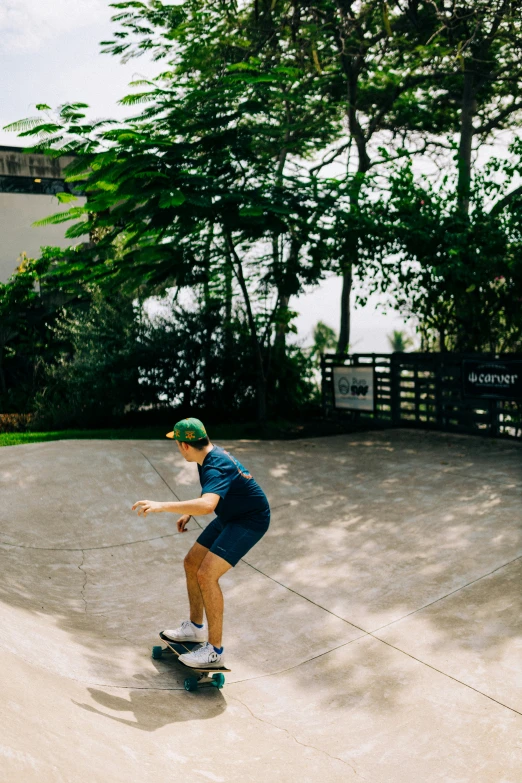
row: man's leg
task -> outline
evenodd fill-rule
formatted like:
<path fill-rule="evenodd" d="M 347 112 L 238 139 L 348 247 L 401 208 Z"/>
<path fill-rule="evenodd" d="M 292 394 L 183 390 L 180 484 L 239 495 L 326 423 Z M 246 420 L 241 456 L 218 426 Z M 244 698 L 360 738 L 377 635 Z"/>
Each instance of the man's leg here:
<path fill-rule="evenodd" d="M 197 579 L 204 606 L 208 624 L 208 642 L 218 649 L 222 647 L 222 636 L 224 603 L 221 589 L 218 582 L 221 576 L 233 567 L 227 561 L 212 552 L 208 552 L 202 561 L 197 572 Z"/>
<path fill-rule="evenodd" d="M 202 563 L 209 551 L 209 549 L 196 542 L 195 542 L 184 559 L 184 563 L 190 608 L 190 620 L 199 625 L 203 624 L 204 617 L 203 616 L 204 605 L 197 574 Z"/>

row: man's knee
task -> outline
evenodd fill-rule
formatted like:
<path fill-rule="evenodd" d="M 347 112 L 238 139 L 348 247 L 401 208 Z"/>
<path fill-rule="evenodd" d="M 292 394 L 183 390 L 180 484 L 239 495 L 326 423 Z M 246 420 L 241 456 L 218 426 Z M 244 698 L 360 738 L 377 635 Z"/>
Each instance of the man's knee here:
<path fill-rule="evenodd" d="M 190 549 L 184 559 L 184 567 L 186 572 L 197 573 L 199 567 L 201 563 L 201 558 L 197 556 L 197 554 Z"/>
<path fill-rule="evenodd" d="M 197 574 L 197 579 L 200 587 L 204 587 L 210 584 L 215 583 L 218 581 L 215 574 L 212 569 L 204 560 L 200 565 Z"/>

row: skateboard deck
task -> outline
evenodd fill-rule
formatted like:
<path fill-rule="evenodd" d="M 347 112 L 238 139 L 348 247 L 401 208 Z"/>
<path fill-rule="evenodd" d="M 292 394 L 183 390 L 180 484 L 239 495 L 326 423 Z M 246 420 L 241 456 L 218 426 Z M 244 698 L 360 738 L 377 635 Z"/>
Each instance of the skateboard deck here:
<path fill-rule="evenodd" d="M 178 662 L 192 674 L 184 679 L 184 686 L 187 691 L 193 691 L 203 687 L 216 687 L 221 690 L 225 682 L 225 678 L 224 673 L 232 671 L 226 667 L 198 668 L 188 666 L 181 661 Z M 168 646 L 165 648 L 158 646 L 153 647 L 152 652 L 153 659 L 161 659 L 164 653 L 172 653 L 178 657 L 183 654 L 190 652 L 201 644 L 198 642 L 175 642 L 169 639 L 160 631 L 160 639 Z"/>

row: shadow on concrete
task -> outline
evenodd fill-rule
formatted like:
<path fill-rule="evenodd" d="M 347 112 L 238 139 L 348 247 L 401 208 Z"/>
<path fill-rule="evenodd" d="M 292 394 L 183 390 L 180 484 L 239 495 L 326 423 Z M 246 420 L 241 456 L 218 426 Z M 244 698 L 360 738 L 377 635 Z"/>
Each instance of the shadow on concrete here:
<path fill-rule="evenodd" d="M 95 708 L 90 704 L 73 701 L 77 707 L 141 731 L 153 732 L 171 724 L 187 721 L 212 719 L 223 713 L 226 707 L 226 702 L 221 692 L 214 688 L 206 688 L 190 694 L 183 690 L 176 691 L 158 690 L 127 690 L 124 697 L 100 689 L 88 688 L 91 699 L 101 707 Z M 119 717 L 113 713 L 131 713 L 132 718 Z"/>

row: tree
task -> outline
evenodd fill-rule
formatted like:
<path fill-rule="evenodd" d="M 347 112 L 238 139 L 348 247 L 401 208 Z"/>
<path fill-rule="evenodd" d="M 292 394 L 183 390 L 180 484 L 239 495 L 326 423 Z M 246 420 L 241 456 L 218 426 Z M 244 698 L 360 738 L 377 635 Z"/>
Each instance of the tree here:
<path fill-rule="evenodd" d="M 512 309 L 516 307 L 519 272 L 515 270 L 509 248 L 518 243 L 518 213 L 522 189 L 505 167 L 503 182 L 487 182 L 478 166 L 478 152 L 481 146 L 494 140 L 496 132 L 520 127 L 522 116 L 520 89 L 522 82 L 522 17 L 518 5 L 506 0 L 478 0 L 458 5 L 433 0 L 429 5 L 433 8 L 439 28 L 433 42 L 434 67 L 443 76 L 438 89 L 425 97 L 434 117 L 444 111 L 453 124 L 445 146 L 454 154 L 455 171 L 442 185 L 445 200 L 451 202 L 451 214 L 446 207 L 446 251 L 444 280 L 451 283 L 451 291 L 441 291 L 440 321 L 442 325 L 449 302 L 453 320 L 450 342 L 457 350 L 479 350 L 486 345 L 502 345 L 500 325 L 504 320 L 508 345 L 514 340 Z M 509 281 L 501 291 L 494 281 L 502 278 Z M 446 326 L 441 325 L 441 345 L 444 350 Z M 439 242 L 439 260 L 434 266 L 440 270 L 442 259 Z M 484 319 L 484 306 L 489 317 Z M 493 174 L 494 164 L 487 172 Z"/>
<path fill-rule="evenodd" d="M 462 326 L 467 325 L 465 348 L 469 351 L 509 351 L 521 346 L 522 318 L 520 306 L 522 299 L 522 194 L 513 195 L 521 161 L 522 145 L 517 141 L 510 147 L 511 157 L 506 160 L 491 159 L 480 173 L 475 173 L 470 194 L 470 210 L 465 223 L 461 219 L 458 202 L 457 175 L 447 175 L 439 182 L 433 182 L 426 176 L 416 178 L 410 166 L 399 167 L 390 180 L 390 194 L 375 206 L 381 225 L 381 252 L 396 260 L 390 261 L 387 280 L 378 280 L 377 272 L 384 267 L 378 262 L 375 269 L 374 284 L 392 296 L 396 307 L 406 316 L 414 316 L 418 320 L 424 346 L 446 350 L 463 350 Z"/>
<path fill-rule="evenodd" d="M 130 291 L 139 287 L 148 294 L 160 293 L 170 286 L 205 286 L 207 291 L 229 285 L 232 272 L 243 300 L 257 375 L 258 417 L 266 418 L 267 380 L 273 367 L 281 366 L 281 351 L 291 318 L 288 301 L 306 284 L 316 282 L 323 273 L 328 240 L 326 217 L 334 197 L 330 183 L 321 181 L 297 160 L 315 146 L 325 144 L 331 137 L 327 111 L 317 115 L 320 98 L 315 90 L 307 92 L 298 69 L 283 61 L 283 47 L 271 49 L 264 60 L 251 54 L 256 42 L 231 43 L 239 26 L 248 30 L 250 10 L 222 15 L 221 10 L 191 1 L 175 12 L 156 1 L 151 8 L 137 3 L 119 3 L 125 22 L 134 32 L 143 16 L 168 25 L 168 44 L 158 43 L 157 57 L 169 57 L 168 68 L 141 93 L 124 98 L 124 104 L 145 103 L 143 113 L 118 127 L 113 121 L 92 123 L 85 121 L 85 103 L 68 104 L 52 117 L 48 106 L 39 106 L 46 119 L 31 118 L 11 126 L 26 135 L 41 135 L 36 148 L 55 155 L 73 151 L 77 157 L 67 172 L 69 181 L 81 181 L 89 202 L 41 223 L 80 219 L 66 233 L 71 238 L 88 232 L 97 239 L 74 258 L 74 269 L 81 280 Z M 213 30 L 213 40 L 202 52 L 201 35 Z M 270 354 L 279 348 L 279 360 L 271 363 Z"/>
<path fill-rule="evenodd" d="M 339 202 L 335 228 L 337 271 L 342 275 L 341 318 L 337 353 L 346 353 L 350 339 L 350 300 L 354 274 L 364 275 L 368 260 L 374 257 L 372 195 L 395 156 L 420 155 L 435 141 L 418 120 L 425 107 L 418 97 L 420 86 L 431 89 L 440 76 L 433 69 L 430 39 L 435 31 L 435 15 L 429 3 L 362 3 L 349 0 L 333 0 L 329 2 L 291 3 L 300 25 L 300 34 L 305 36 L 313 46 L 315 67 L 329 75 L 329 98 L 337 108 L 345 131 L 339 143 L 333 143 L 316 170 L 340 161 L 346 168 L 344 198 Z M 446 127 L 444 115 L 439 112 L 437 120 L 441 127 Z"/>
<path fill-rule="evenodd" d="M 458 147 L 456 159 L 458 172 L 457 187 L 457 209 L 463 220 L 469 215 L 474 153 L 478 145 L 486 143 L 496 131 L 519 125 L 522 114 L 522 101 L 518 95 L 522 77 L 522 17 L 516 3 L 505 0 L 478 0 L 460 5 L 433 0 L 430 4 L 434 9 L 440 27 L 437 32 L 439 68 L 444 72 L 446 77 L 439 94 L 431 100 L 435 103 L 448 105 L 455 110 L 456 129 L 458 133 Z"/>
<path fill-rule="evenodd" d="M 310 350 L 310 354 L 315 360 L 316 364 L 319 364 L 321 358 L 327 350 L 335 350 L 337 342 L 337 336 L 335 330 L 330 327 L 322 321 L 318 321 L 314 328 L 313 335 L 313 344 Z"/>

